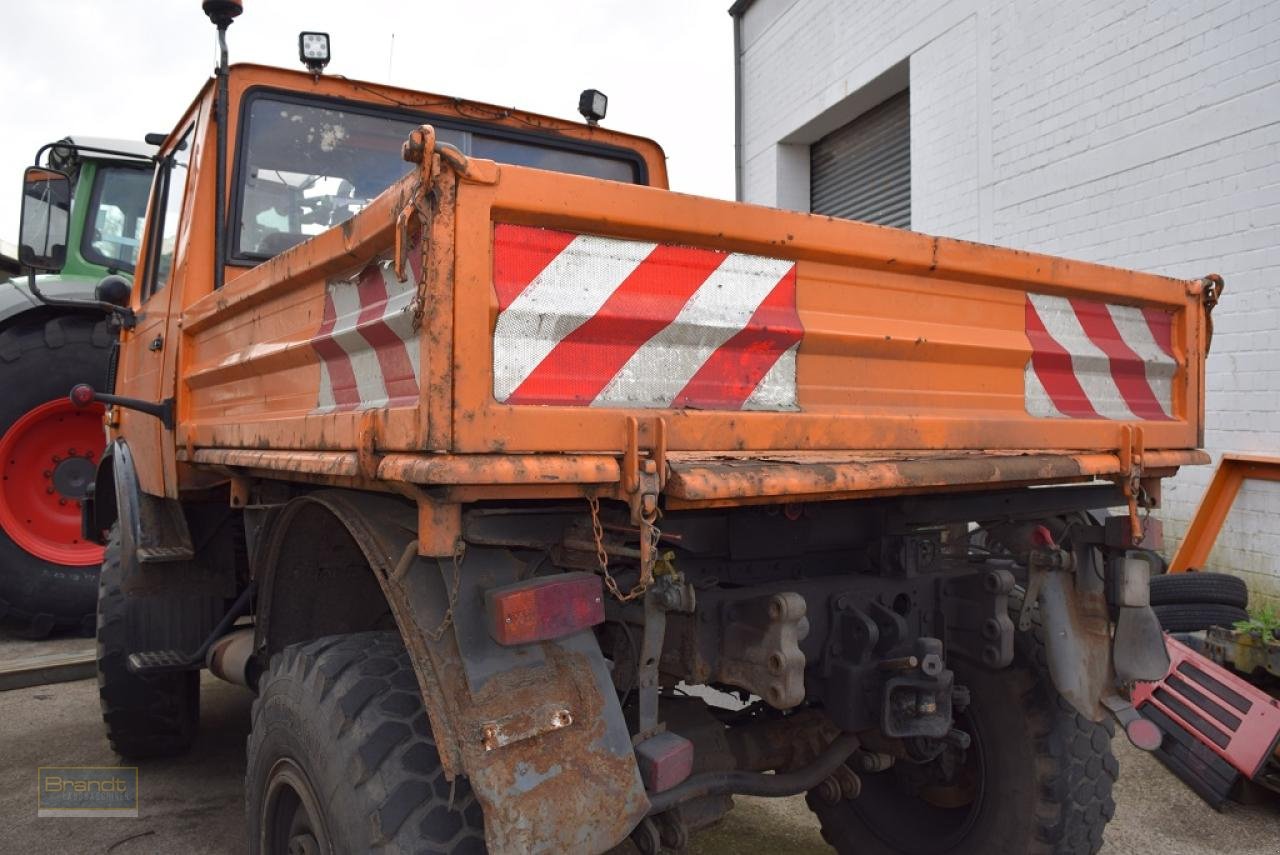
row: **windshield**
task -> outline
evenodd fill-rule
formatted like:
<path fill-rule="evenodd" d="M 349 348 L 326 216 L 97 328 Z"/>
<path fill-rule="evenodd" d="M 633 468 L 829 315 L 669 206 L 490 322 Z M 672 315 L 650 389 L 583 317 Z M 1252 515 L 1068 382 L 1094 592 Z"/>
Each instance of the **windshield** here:
<path fill-rule="evenodd" d="M 98 164 L 81 244 L 81 253 L 86 261 L 131 274 L 135 270 L 152 179 L 150 169 L 126 166 Z"/>
<path fill-rule="evenodd" d="M 458 147 L 463 153 L 508 163 L 634 183 L 638 177 L 636 164 L 626 157 L 521 135 L 507 136 L 497 129 L 492 133 L 451 126 L 444 120 L 395 112 L 329 107 L 311 102 L 300 103 L 259 95 L 250 99 L 239 165 L 238 211 L 234 255 L 257 260 L 270 257 L 353 216 L 413 167 L 401 158 L 401 147 L 411 131 L 425 122 L 435 125 L 438 140 Z"/>

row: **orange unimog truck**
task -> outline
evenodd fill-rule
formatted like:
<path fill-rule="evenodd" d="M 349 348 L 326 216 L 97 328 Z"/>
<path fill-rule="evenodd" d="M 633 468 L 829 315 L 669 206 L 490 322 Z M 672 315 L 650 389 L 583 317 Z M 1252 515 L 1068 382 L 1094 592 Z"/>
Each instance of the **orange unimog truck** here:
<path fill-rule="evenodd" d="M 162 144 L 136 283 L 127 302 L 112 309 L 124 325 L 114 390 L 75 389 L 73 401 L 106 403 L 110 444 L 85 512 L 86 534 L 106 544 L 98 622 L 101 701 L 110 744 L 128 758 L 182 751 L 193 742 L 201 668 L 255 690 L 245 799 L 252 852 L 603 852 L 630 837 L 644 854 L 674 847 L 730 810 L 733 795 L 806 795 L 828 841 L 841 853 L 1094 853 L 1113 810 L 1113 723 L 1146 749 L 1160 736 L 1128 703 L 1134 680 L 1163 677 L 1168 661 L 1146 591 L 1162 479 L 1200 462 L 1209 314 L 1221 280 L 1182 281 L 853 222 L 670 193 L 658 145 L 597 126 L 604 97 L 585 92 L 586 124 L 320 74 L 328 47 L 319 35 L 302 36 L 309 73 L 222 64 Z M 61 179 L 47 169 L 29 176 L 26 219 L 35 225 Z M 25 250 L 29 263 L 59 242 L 51 227 Z M 239 3 L 204 3 L 224 31 Z"/>

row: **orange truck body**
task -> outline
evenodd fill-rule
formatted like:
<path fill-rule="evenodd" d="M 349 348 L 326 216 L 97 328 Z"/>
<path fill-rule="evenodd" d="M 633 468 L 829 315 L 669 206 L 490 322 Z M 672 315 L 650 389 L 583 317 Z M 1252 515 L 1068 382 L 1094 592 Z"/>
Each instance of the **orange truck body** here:
<path fill-rule="evenodd" d="M 220 584 L 213 613 L 255 599 L 251 651 L 261 669 L 309 639 L 374 629 L 368 601 L 385 602 L 413 664 L 445 776 L 465 776 L 482 805 L 489 851 L 603 851 L 638 832 L 656 852 L 657 821 L 685 836 L 678 800 L 730 790 L 694 776 L 641 782 L 641 766 L 676 756 L 658 749 L 660 680 L 733 686 L 766 705 L 741 765 L 761 793 L 826 792 L 834 803 L 857 794 L 847 760 L 862 736 L 891 735 L 899 753 L 909 725 L 952 737 L 952 681 L 941 654 L 994 670 L 1014 664 L 1013 565 L 1044 616 L 1053 684 L 1088 721 L 1133 718 L 1123 687 L 1163 662 L 1143 567 L 1126 552 L 1143 536 L 1140 511 L 1158 506 L 1160 479 L 1203 462 L 1204 367 L 1220 280 L 1184 281 L 854 222 L 669 192 L 662 151 L 654 142 L 588 125 L 356 81 L 243 65 L 230 68 L 227 186 L 215 187 L 215 85 L 206 86 L 160 151 L 189 159 L 182 201 L 153 202 L 140 258 L 171 257 L 161 288 L 158 263 L 140 266 L 114 387 L 128 401 L 106 412 L 113 457 L 102 465 L 85 529 L 96 538 L 117 523 L 141 588 Z M 224 260 L 224 285 L 215 291 L 215 196 L 237 197 L 247 105 L 265 91 L 412 118 L 402 176 L 350 217 L 255 263 Z M 604 625 L 535 644 L 506 647 L 480 606 L 492 592 L 539 581 L 530 553 L 607 589 Z M 469 123 L 629 158 L 636 181 L 626 183 L 473 157 L 438 141 L 439 126 Z M 244 520 L 234 568 L 204 568 L 187 524 L 201 532 Z M 1118 540 L 1075 513 L 1128 501 L 1130 541 Z M 1116 643 L 1096 553 L 1126 596 Z M 151 643 L 154 648 L 197 647 L 210 626 Z M 893 721 L 910 686 L 937 697 Z M 374 581 L 354 579 L 351 563 L 368 563 Z M 157 401 L 172 405 L 171 425 L 154 415 Z M 876 648 L 850 654 L 856 636 Z"/>
<path fill-rule="evenodd" d="M 1164 476 L 1182 464 L 1202 463 L 1204 359 L 1208 338 L 1203 284 L 851 222 L 667 192 L 661 152 L 654 143 L 561 122 L 555 130 L 631 147 L 645 157 L 651 186 L 638 186 L 475 160 L 459 166 L 432 154 L 355 218 L 250 270 L 227 267 L 227 285 L 219 293 L 185 280 L 211 264 L 213 228 L 207 210 L 186 211 L 172 286 L 143 305 L 145 319 L 125 337 L 182 343 L 153 350 L 125 345 L 119 388 L 124 395 L 176 398 L 176 430 L 165 431 L 150 417 L 122 411 L 113 426 L 136 447 L 143 491 L 173 497 L 229 467 L 301 480 L 386 489 L 398 483 L 437 487 L 440 501 L 621 494 L 638 452 L 662 456 L 665 499 L 677 507 L 808 500 L 1126 477 L 1135 471 Z M 507 224 L 794 261 L 794 303 L 803 332 L 795 357 L 794 406 L 779 411 L 517 405 L 494 399 L 494 328 L 500 305 L 493 283 L 495 229 Z M 1173 362 L 1170 413 L 1157 419 L 1045 417 L 1028 412 L 1025 389 L 1032 352 L 1026 318 L 1029 294 L 1143 309 L 1168 316 Z M 406 346 L 417 350 L 418 394 L 379 406 L 326 412 L 320 402 L 326 290 L 333 281 L 355 286 L 364 268 L 408 251 L 407 240 L 423 257 L 408 274 L 422 313 Z M 239 65 L 230 78 L 232 108 L 249 88 L 268 85 L 383 103 L 393 89 Z M 199 164 L 212 148 L 208 88 L 180 126 L 196 123 L 193 180 L 207 187 L 213 171 Z M 426 197 L 433 199 L 428 223 L 420 213 Z"/>

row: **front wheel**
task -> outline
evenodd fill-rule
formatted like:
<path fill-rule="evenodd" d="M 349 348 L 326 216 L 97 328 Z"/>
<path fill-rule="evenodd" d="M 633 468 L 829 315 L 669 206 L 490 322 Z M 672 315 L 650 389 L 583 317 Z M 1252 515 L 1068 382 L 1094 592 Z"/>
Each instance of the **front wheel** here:
<path fill-rule="evenodd" d="M 441 766 L 409 657 L 396 633 L 369 632 L 329 637 L 290 646 L 274 657 L 259 683 L 247 753 L 246 798 L 251 852 L 257 855 L 283 855 L 287 853 L 416 852 L 461 855 L 485 852 L 482 811 L 466 780 L 447 781 Z"/>
<path fill-rule="evenodd" d="M 1038 626 L 1033 634 L 1020 634 L 1014 665 L 994 672 L 959 661 L 952 663 L 958 683 L 970 687 L 972 703 L 957 719 L 957 727 L 970 735 L 972 742 L 961 764 L 948 754 L 930 764 L 917 765 L 902 761 L 885 772 L 862 775 L 862 793 L 856 800 L 827 805 L 813 798 L 809 802 L 821 821 L 824 838 L 842 855 L 982 855 L 1001 852 L 1035 855 L 1091 855 L 1101 848 L 1104 827 L 1114 814 L 1112 790 L 1119 768 L 1110 746 L 1111 723 L 1094 723 L 1079 715 L 1055 690 L 1049 676 Z"/>

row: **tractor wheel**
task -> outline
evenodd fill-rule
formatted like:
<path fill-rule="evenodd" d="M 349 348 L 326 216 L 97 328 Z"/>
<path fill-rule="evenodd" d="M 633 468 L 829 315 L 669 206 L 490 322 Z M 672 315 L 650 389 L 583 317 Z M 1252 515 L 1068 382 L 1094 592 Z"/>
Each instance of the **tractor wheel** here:
<path fill-rule="evenodd" d="M 67 398 L 72 385 L 89 382 L 100 389 L 106 376 L 112 337 L 106 322 L 78 314 L 16 323 L 0 334 L 0 460 L 0 614 L 29 636 L 42 637 L 56 628 L 71 626 L 91 635 L 99 567 L 103 560 L 103 547 L 81 538 L 80 502 L 93 478 L 105 445 L 101 405 L 78 409 Z"/>
<path fill-rule="evenodd" d="M 957 727 L 970 735 L 972 743 L 962 758 L 945 755 L 925 765 L 901 761 L 884 772 L 863 775 L 860 797 L 831 806 L 811 796 L 808 802 L 821 821 L 823 837 L 842 855 L 987 855 L 1000 852 L 1034 855 L 1090 855 L 1101 848 L 1103 831 L 1114 812 L 1112 789 L 1119 767 L 1110 747 L 1111 725 L 1093 723 L 1077 713 L 1055 690 L 1049 676 L 1039 626 L 1031 633 L 1019 634 L 1015 662 L 1006 670 L 992 671 L 958 660 L 951 662 L 958 684 L 970 687 L 972 704 L 957 716 Z"/>
<path fill-rule="evenodd" d="M 322 638 L 288 647 L 275 656 L 260 681 L 247 750 L 246 797 L 251 854 L 271 855 L 300 852 L 425 852 L 461 855 L 486 852 L 482 811 L 465 778 L 445 779 L 410 659 L 397 633 L 367 632 Z"/>

